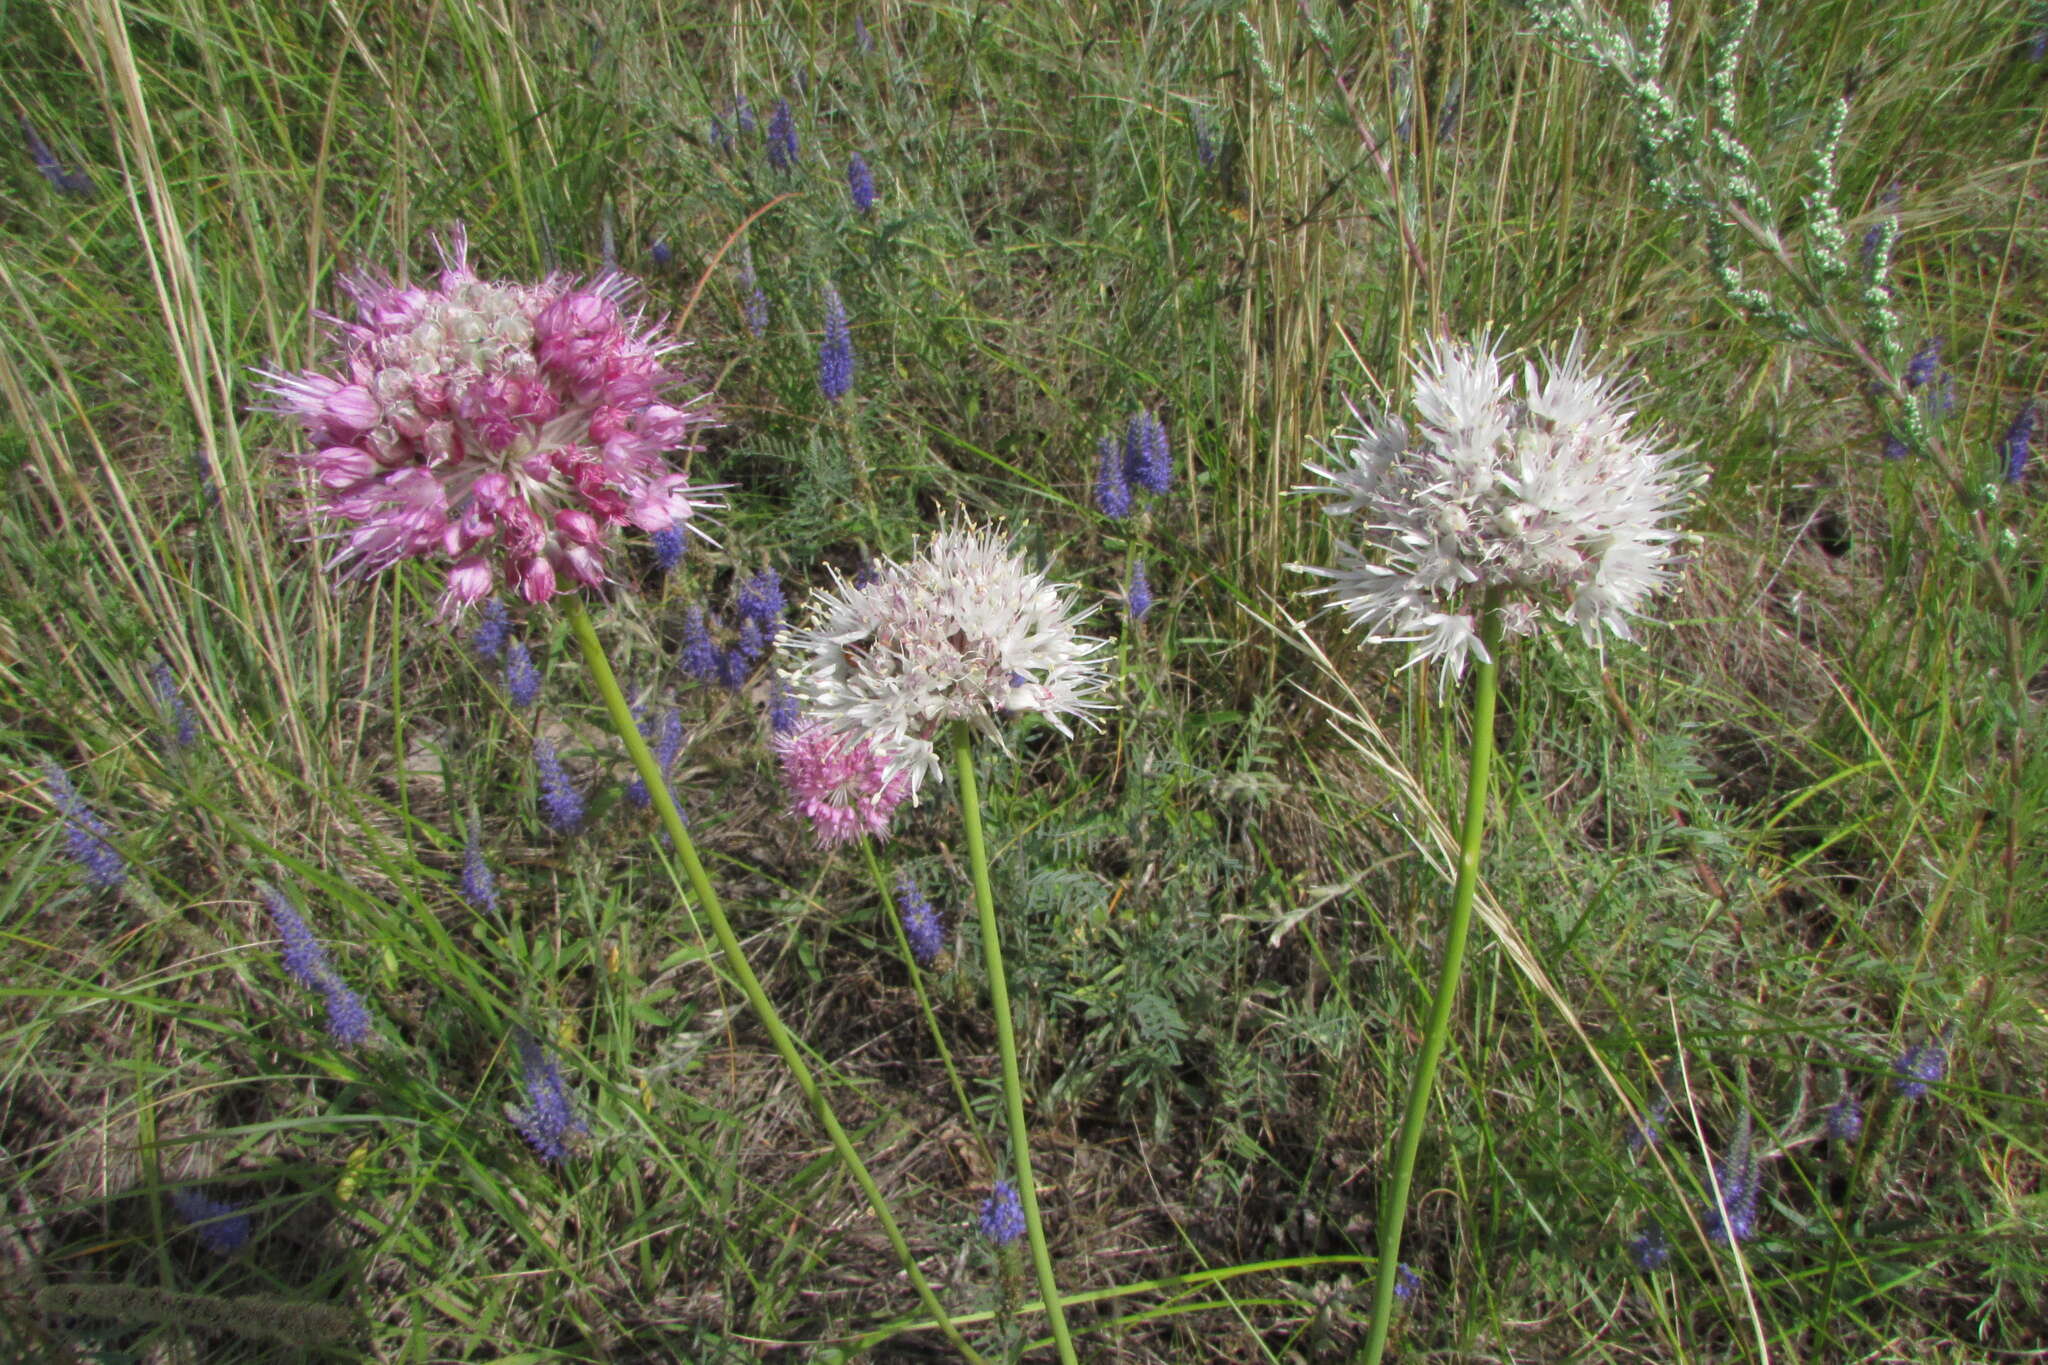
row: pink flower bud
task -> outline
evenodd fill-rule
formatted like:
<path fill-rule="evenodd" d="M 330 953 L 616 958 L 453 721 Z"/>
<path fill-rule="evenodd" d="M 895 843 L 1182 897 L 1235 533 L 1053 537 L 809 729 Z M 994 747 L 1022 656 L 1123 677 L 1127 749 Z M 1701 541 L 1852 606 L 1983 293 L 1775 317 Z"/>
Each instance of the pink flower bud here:
<path fill-rule="evenodd" d="M 494 571 L 488 559 L 481 557 L 473 557 L 457 561 L 449 570 L 446 588 L 441 605 L 442 616 L 447 616 L 477 602 L 490 593 L 495 579 Z"/>
<path fill-rule="evenodd" d="M 546 602 L 555 594 L 556 576 L 554 568 L 545 557 L 536 555 L 527 561 L 522 569 L 518 570 L 518 589 L 522 597 L 530 604 L 538 605 Z"/>

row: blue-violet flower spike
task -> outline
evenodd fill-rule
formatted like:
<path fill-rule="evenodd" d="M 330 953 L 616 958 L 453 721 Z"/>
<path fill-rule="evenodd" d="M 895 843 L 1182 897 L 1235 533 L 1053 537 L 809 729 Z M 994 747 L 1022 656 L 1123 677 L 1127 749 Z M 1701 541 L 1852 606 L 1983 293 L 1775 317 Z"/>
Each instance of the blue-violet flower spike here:
<path fill-rule="evenodd" d="M 511 622 L 507 608 L 501 599 L 493 597 L 485 601 L 481 609 L 478 622 L 471 635 L 471 648 L 479 660 L 496 661 L 502 657 L 510 636 Z"/>
<path fill-rule="evenodd" d="M 919 965 L 930 968 L 937 960 L 945 946 L 944 928 L 937 913 L 912 879 L 905 875 L 897 882 L 897 898 L 902 925 L 914 958 Z"/>
<path fill-rule="evenodd" d="M 127 879 L 126 862 L 112 844 L 113 831 L 83 800 L 64 769 L 53 760 L 44 764 L 45 786 L 64 822 L 67 856 L 85 875 L 88 882 L 107 891 L 117 888 Z"/>
<path fill-rule="evenodd" d="M 521 1029 L 518 1037 L 527 1107 L 514 1113 L 514 1126 L 542 1159 L 559 1162 L 570 1155 L 576 1142 L 589 1132 L 586 1121 L 578 1114 L 567 1090 L 558 1066 L 532 1035 Z"/>
<path fill-rule="evenodd" d="M 483 854 L 477 822 L 473 818 L 469 824 L 459 885 L 460 893 L 465 901 L 475 909 L 496 912 L 499 906 L 495 877 Z"/>
<path fill-rule="evenodd" d="M 251 1235 L 250 1218 L 235 1206 L 213 1198 L 198 1190 L 180 1189 L 170 1193 L 171 1203 L 181 1219 L 191 1226 L 207 1249 L 220 1256 L 231 1256 L 246 1245 Z"/>
<path fill-rule="evenodd" d="M 841 401 L 851 392 L 855 369 L 855 358 L 845 306 L 837 289 L 829 283 L 824 286 L 825 312 L 823 334 L 819 350 L 819 384 L 821 392 L 828 402 Z"/>
<path fill-rule="evenodd" d="M 2001 442 L 2001 452 L 2004 463 L 2004 478 L 2007 483 L 2019 483 L 2023 478 L 2030 455 L 2031 443 L 2037 419 L 2037 404 L 2031 399 L 2023 404 Z"/>
<path fill-rule="evenodd" d="M 525 709 L 532 706 L 539 700 L 542 684 L 541 676 L 524 641 L 515 639 L 507 643 L 505 655 L 505 683 L 510 701 L 516 708 Z"/>
<path fill-rule="evenodd" d="M 991 1194 L 981 1207 L 978 1223 L 981 1233 L 998 1246 L 1007 1246 L 1017 1241 L 1026 1232 L 1026 1224 L 1017 1189 L 1009 1180 L 997 1180 Z"/>
<path fill-rule="evenodd" d="M 875 187 L 872 171 L 861 154 L 856 152 L 850 157 L 847 168 L 847 177 L 850 197 L 856 212 L 864 216 L 872 213 L 875 199 Z"/>
<path fill-rule="evenodd" d="M 792 113 L 787 99 L 778 99 L 770 120 L 768 139 L 768 157 L 771 167 L 777 171 L 786 172 L 794 168 L 798 158 L 798 142 Z"/>
<path fill-rule="evenodd" d="M 546 821 L 558 834 L 571 835 L 581 826 L 585 813 L 584 801 L 562 763 L 553 744 L 544 739 L 536 741 L 534 755 L 541 802 Z"/>
<path fill-rule="evenodd" d="M 1125 461 L 1113 438 L 1104 435 L 1098 443 L 1096 479 L 1094 493 L 1096 504 L 1103 514 L 1113 519 L 1121 519 L 1129 515 L 1132 507 L 1132 497 L 1125 470 Z"/>

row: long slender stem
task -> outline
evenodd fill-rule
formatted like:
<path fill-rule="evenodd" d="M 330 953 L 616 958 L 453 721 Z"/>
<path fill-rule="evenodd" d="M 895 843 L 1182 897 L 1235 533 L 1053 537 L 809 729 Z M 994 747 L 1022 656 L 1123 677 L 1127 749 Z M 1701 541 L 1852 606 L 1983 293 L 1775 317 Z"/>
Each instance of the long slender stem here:
<path fill-rule="evenodd" d="M 894 892 L 883 871 L 871 837 L 862 836 L 861 846 L 871 876 L 881 898 L 885 913 L 892 925 L 909 973 L 912 986 L 928 1025 L 964 1120 L 986 1153 L 987 1148 L 973 1110 L 922 981 L 923 973 L 912 950 L 900 914 L 896 913 L 893 902 Z"/>
<path fill-rule="evenodd" d="M 933 1293 L 877 1184 L 868 1172 L 746 958 L 671 795 L 665 777 L 640 732 L 585 608 L 572 596 L 565 611 L 589 671 L 607 707 L 614 729 L 626 748 L 683 863 L 696 898 L 708 916 L 726 962 L 782 1060 L 826 1131 L 831 1145 L 868 1200 L 925 1310 L 963 1358 L 978 1365 L 988 1363 L 963 1337 Z"/>
<path fill-rule="evenodd" d="M 1003 1074 L 1004 1093 L 1018 1191 L 1042 1300 L 1047 1310 L 1056 1348 L 1063 1365 L 1076 1365 L 1076 1358 L 1044 1236 L 1036 1195 L 1015 1039 L 992 894 L 968 727 L 965 721 L 954 722 L 954 755 L 978 908 L 986 969 Z"/>
<path fill-rule="evenodd" d="M 1477 885 L 1494 735 L 1501 627 L 1498 609 L 1489 601 L 1481 617 L 1481 639 L 1487 659 L 1477 669 L 1473 714 L 1472 749 L 1456 879 L 1440 974 L 1419 1057 L 1412 1076 L 1392 1174 L 1381 1209 L 1378 1267 L 1370 1336 L 1360 1358 L 1367 1365 L 1379 1365 L 1387 1343 L 1397 1283 L 1402 1229 L 1415 1162 L 1433 1091 L 1436 1069 L 1444 1048 L 1463 965 Z"/>

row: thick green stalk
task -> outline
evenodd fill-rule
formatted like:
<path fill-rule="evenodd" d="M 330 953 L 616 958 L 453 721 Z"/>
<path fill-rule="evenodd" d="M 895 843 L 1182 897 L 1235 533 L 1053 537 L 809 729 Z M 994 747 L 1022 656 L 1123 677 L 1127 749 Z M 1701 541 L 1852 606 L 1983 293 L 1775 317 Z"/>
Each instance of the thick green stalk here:
<path fill-rule="evenodd" d="M 1381 1209 L 1378 1267 L 1370 1336 L 1360 1358 L 1367 1365 L 1378 1365 L 1384 1353 L 1391 1323 L 1399 1265 L 1401 1235 L 1415 1162 L 1433 1091 L 1436 1068 L 1444 1050 L 1463 965 L 1477 887 L 1494 733 L 1501 627 L 1499 611 L 1490 601 L 1481 614 L 1481 639 L 1487 658 L 1477 669 L 1473 713 L 1472 749 L 1456 879 L 1440 974 L 1419 1056 L 1412 1076 L 1392 1174 Z"/>
<path fill-rule="evenodd" d="M 980 920 L 986 969 L 1003 1074 L 1004 1093 L 1017 1184 L 1042 1301 L 1047 1310 L 1056 1348 L 1063 1365 L 1077 1365 L 1045 1239 L 1036 1196 L 1017 1053 L 986 854 L 968 724 L 956 720 L 953 739 L 961 802 Z"/>
<path fill-rule="evenodd" d="M 925 1310 L 963 1358 L 981 1365 L 988 1363 L 962 1336 L 930 1288 L 885 1199 L 860 1158 L 746 958 L 671 795 L 665 777 L 636 725 L 588 613 L 572 595 L 565 611 L 589 671 L 605 703 L 614 728 L 626 748 L 683 863 L 696 898 L 708 916 L 725 961 L 783 1061 L 827 1133 L 831 1145 L 868 1200 Z"/>
<path fill-rule="evenodd" d="M 894 908 L 893 891 L 881 867 L 872 837 L 862 836 L 861 845 L 869 871 L 881 898 L 885 914 L 892 924 L 909 973 L 912 986 L 935 1043 L 964 1120 L 986 1152 L 986 1142 L 980 1142 L 980 1128 L 975 1122 L 975 1115 L 922 981 L 923 973 L 916 960 L 901 918 Z"/>

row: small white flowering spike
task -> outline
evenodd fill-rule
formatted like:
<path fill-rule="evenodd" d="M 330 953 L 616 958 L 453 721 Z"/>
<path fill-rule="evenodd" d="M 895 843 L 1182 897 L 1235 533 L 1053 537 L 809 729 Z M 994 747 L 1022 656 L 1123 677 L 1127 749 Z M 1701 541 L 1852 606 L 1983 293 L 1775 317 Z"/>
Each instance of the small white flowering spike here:
<path fill-rule="evenodd" d="M 949 720 L 964 720 L 1001 742 L 1002 712 L 1039 711 L 1063 734 L 1072 735 L 1064 719 L 1104 708 L 1105 677 L 1098 653 L 1107 642 L 1076 633 L 1090 610 L 1073 610 L 1072 591 L 1029 569 L 1002 532 L 963 523 L 940 530 L 920 555 L 904 563 L 883 561 L 857 584 L 840 579 L 813 604 L 808 625 L 785 632 L 780 645 L 792 658 L 789 689 L 799 697 L 806 717 L 842 736 L 861 737 L 895 754 L 895 767 L 909 775 L 913 800 L 926 777 L 944 777 L 934 742 Z"/>
<path fill-rule="evenodd" d="M 1414 663 L 1443 662 L 1442 682 L 1461 676 L 1468 657 L 1486 658 L 1477 622 L 1482 600 L 1492 594 L 1508 634 L 1530 634 L 1547 613 L 1578 628 L 1587 644 L 1600 644 L 1603 629 L 1627 639 L 1630 619 L 1667 579 L 1675 532 L 1668 524 L 1682 502 L 1686 480 L 1676 451 L 1655 431 L 1632 432 L 1625 394 L 1588 368 L 1581 336 L 1562 355 L 1524 366 L 1519 389 L 1493 344 L 1432 340 L 1418 358 L 1414 383 L 1415 432 L 1391 414 L 1336 436 L 1331 466 L 1307 466 L 1327 482 L 1296 490 L 1332 495 L 1326 512 L 1348 521 L 1359 543 L 1337 539 L 1335 566 L 1292 566 L 1332 581 L 1320 591 L 1375 643 L 1414 643 Z"/>

